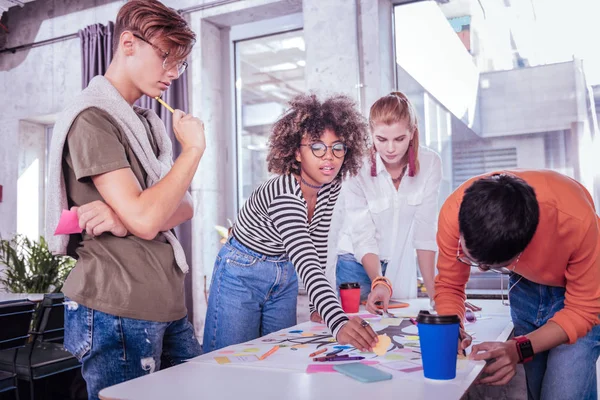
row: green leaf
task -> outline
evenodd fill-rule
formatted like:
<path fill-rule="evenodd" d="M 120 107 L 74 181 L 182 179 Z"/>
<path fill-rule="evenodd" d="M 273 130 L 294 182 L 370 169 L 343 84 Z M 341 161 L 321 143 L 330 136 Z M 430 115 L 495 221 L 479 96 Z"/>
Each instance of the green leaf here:
<path fill-rule="evenodd" d="M 75 264 L 75 260 L 67 256 L 54 255 L 50 252 L 46 240 L 42 237 L 37 241 L 33 241 L 22 235 L 17 235 L 9 240 L 0 239 L 0 265 L 4 265 L 4 270 L 0 272 L 0 282 L 9 292 L 18 293 L 38 293 L 59 292 L 62 288 L 64 281 Z"/>

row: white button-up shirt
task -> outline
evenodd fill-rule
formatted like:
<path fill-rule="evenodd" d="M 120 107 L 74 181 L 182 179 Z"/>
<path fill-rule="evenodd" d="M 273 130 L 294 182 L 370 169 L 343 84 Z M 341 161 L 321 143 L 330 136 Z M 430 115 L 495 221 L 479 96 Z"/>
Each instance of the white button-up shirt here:
<path fill-rule="evenodd" d="M 415 298 L 417 294 L 417 278 L 415 250 L 424 250 L 437 251 L 436 236 L 439 188 L 442 176 L 441 160 L 438 154 L 425 147 L 420 147 L 418 157 L 420 164 L 419 173 L 412 178 L 405 174 L 397 191 L 379 155 L 375 156 L 377 176 L 371 176 L 371 161 L 367 159 L 357 176 L 351 178 L 344 182 L 337 209 L 334 217 L 340 220 L 341 229 L 337 240 L 337 254 L 352 253 L 359 263 L 367 253 L 377 254 L 382 261 L 388 261 L 386 276 L 392 281 L 395 299 Z"/>

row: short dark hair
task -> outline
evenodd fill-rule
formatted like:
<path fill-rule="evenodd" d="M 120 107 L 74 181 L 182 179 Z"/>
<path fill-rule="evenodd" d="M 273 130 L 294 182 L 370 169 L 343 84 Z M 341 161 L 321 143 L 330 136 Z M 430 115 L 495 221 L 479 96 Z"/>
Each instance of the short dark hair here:
<path fill-rule="evenodd" d="M 289 101 L 289 108 L 274 125 L 269 142 L 269 151 L 267 158 L 269 172 L 281 175 L 300 172 L 300 165 L 296 158 L 296 153 L 300 146 L 303 136 L 307 135 L 311 140 L 318 141 L 325 129 L 331 129 L 347 147 L 347 152 L 340 170 L 338 177 L 343 178 L 347 175 L 353 176 L 357 174 L 362 165 L 367 148 L 369 139 L 367 122 L 358 109 L 355 102 L 349 97 L 344 95 L 334 95 L 321 102 L 315 94 L 302 94 L 296 96 Z"/>
<path fill-rule="evenodd" d="M 459 211 L 459 228 L 464 240 L 464 245 L 474 260 L 481 263 L 494 264 L 509 261 L 525 249 L 535 234 L 539 221 L 539 206 L 534 189 L 523 180 L 515 176 L 504 174 L 496 174 L 475 181 L 465 192 Z"/>

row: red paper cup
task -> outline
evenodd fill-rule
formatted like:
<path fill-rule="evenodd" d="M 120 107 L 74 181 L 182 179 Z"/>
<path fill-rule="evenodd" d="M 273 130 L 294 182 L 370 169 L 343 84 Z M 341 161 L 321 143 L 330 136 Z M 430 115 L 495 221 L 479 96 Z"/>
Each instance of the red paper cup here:
<path fill-rule="evenodd" d="M 340 285 L 339 289 L 341 300 L 341 304 L 343 309 L 345 313 L 356 313 L 359 311 L 360 299 L 360 284 L 357 282 L 345 282 Z"/>

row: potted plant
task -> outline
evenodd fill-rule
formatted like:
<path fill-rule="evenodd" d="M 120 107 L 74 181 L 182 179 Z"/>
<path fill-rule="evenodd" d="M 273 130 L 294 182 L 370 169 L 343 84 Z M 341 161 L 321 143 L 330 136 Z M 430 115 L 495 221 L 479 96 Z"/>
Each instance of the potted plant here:
<path fill-rule="evenodd" d="M 75 260 L 67 256 L 54 255 L 50 252 L 47 243 L 42 236 L 39 241 L 31 240 L 23 235 L 17 235 L 9 240 L 0 239 L 0 265 L 4 265 L 4 269 L 0 271 L 0 282 L 7 291 L 14 293 L 55 293 L 60 292 L 65 279 L 75 264 Z"/>

